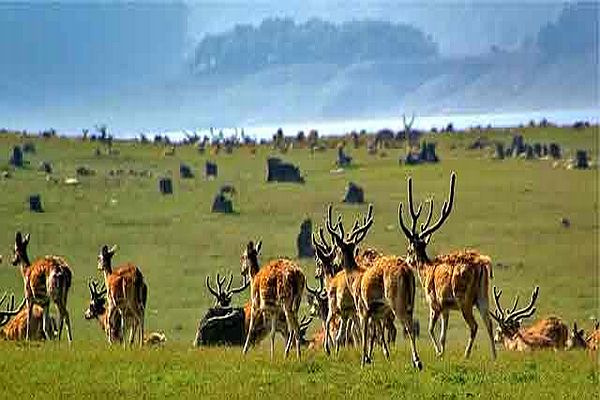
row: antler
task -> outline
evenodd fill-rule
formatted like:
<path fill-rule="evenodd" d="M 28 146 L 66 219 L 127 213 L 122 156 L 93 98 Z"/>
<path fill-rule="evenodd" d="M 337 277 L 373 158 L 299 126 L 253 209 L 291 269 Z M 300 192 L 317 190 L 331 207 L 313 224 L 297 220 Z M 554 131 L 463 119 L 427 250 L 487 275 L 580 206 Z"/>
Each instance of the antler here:
<path fill-rule="evenodd" d="M 537 285 L 532 293 L 530 301 L 528 305 L 520 310 L 516 310 L 519 298 L 517 295 L 511 309 L 506 309 L 506 315 L 502 308 L 499 301 L 502 291 L 498 291 L 494 285 L 493 289 L 494 299 L 496 306 L 496 310 L 489 314 L 498 322 L 504 324 L 514 323 L 518 324 L 523 319 L 532 316 L 536 310 L 535 305 L 539 292 L 539 288 Z"/>
<path fill-rule="evenodd" d="M 299 327 L 299 333 L 301 337 L 304 337 L 313 319 L 312 315 L 311 317 L 303 316 L 300 322 Z"/>
<path fill-rule="evenodd" d="M 406 122 L 406 116 L 407 115 L 403 114 L 403 123 L 404 127 L 407 132 L 411 130 L 413 124 L 415 119 L 415 115 L 413 112 L 411 120 L 408 125 Z"/>
<path fill-rule="evenodd" d="M 225 288 L 223 288 L 226 278 L 225 276 L 221 277 L 220 273 L 217 273 L 216 278 L 217 290 L 213 289 L 210 283 L 210 276 L 206 276 L 206 285 L 209 291 L 215 298 L 215 306 L 228 307 L 231 301 L 232 295 L 240 292 L 244 290 L 249 286 L 250 282 L 244 275 L 243 280 L 242 286 L 232 289 L 231 288 L 233 278 L 233 274 L 230 274 L 229 280 Z"/>
<path fill-rule="evenodd" d="M 334 240 L 338 245 L 344 245 L 344 235 L 341 217 L 342 216 L 338 216 L 338 219 L 335 225 L 332 224 L 332 206 L 330 203 L 328 206 L 328 210 L 326 222 L 326 226 L 328 231 Z M 337 233 L 338 229 L 340 229 L 341 233 Z"/>
<path fill-rule="evenodd" d="M 107 291 L 103 282 L 102 285 L 99 290 L 98 287 L 98 282 L 92 279 L 88 282 L 88 286 L 90 290 L 90 294 L 95 298 L 104 296 L 105 295 Z"/>
<path fill-rule="evenodd" d="M 330 257 L 335 249 L 328 243 L 324 237 L 323 229 L 321 226 L 319 229 L 320 242 L 314 233 L 312 235 L 312 241 L 313 245 L 317 251 L 319 253 L 325 257 Z"/>
<path fill-rule="evenodd" d="M 432 235 L 435 231 L 441 227 L 450 214 L 453 206 L 454 201 L 456 178 L 455 172 L 452 172 L 450 180 L 450 189 L 449 196 L 448 200 L 445 200 L 442 206 L 441 214 L 437 222 L 432 226 L 421 231 L 419 236 L 422 238 Z M 429 201 L 431 202 L 431 208 L 433 208 L 433 199 Z M 428 225 L 430 218 L 428 218 L 428 223 L 425 225 Z"/>
<path fill-rule="evenodd" d="M 525 318 L 532 316 L 536 310 L 535 305 L 539 292 L 539 286 L 536 286 L 532 293 L 531 298 L 529 303 L 526 307 L 519 310 L 513 311 L 516 307 L 518 302 L 518 297 L 515 301 L 513 308 L 509 313 L 505 319 L 517 322 Z"/>
<path fill-rule="evenodd" d="M 338 245 L 341 246 L 352 244 L 356 245 L 364 239 L 373 222 L 373 205 L 369 204 L 367 216 L 363 218 L 362 225 L 359 218 L 355 222 L 351 231 L 346 238 L 341 217 L 339 215 L 335 225 L 332 224 L 332 207 L 331 203 L 328 207 L 328 211 L 326 223 L 328 231 Z"/>
<path fill-rule="evenodd" d="M 244 274 L 243 278 L 243 282 L 242 285 L 237 288 L 231 289 L 230 290 L 232 280 L 233 278 L 233 274 L 231 274 L 227 290 L 229 295 L 232 296 L 230 295 L 236 294 L 243 291 L 249 286 L 250 282 L 250 281 Z"/>
<path fill-rule="evenodd" d="M 326 296 L 323 283 L 323 278 L 319 279 L 319 289 L 314 289 L 309 286 L 307 282 L 306 287 L 306 288 L 308 292 L 312 295 L 316 297 L 323 297 L 325 294 Z"/>
<path fill-rule="evenodd" d="M 9 322 L 10 318 L 18 314 L 23 308 L 25 306 L 26 300 L 25 298 L 22 300 L 18 307 L 15 308 L 15 301 L 14 294 L 11 294 L 10 300 L 7 306 L 6 311 L 0 311 L 0 326 L 2 326 Z M 7 296 L 6 292 L 0 300 L 0 305 L 2 305 Z"/>
<path fill-rule="evenodd" d="M 363 240 L 373 223 L 373 205 L 369 204 L 367 216 L 363 218 L 362 225 L 359 223 L 359 219 L 356 220 L 352 230 L 349 235 L 349 241 L 355 244 L 357 244 Z"/>

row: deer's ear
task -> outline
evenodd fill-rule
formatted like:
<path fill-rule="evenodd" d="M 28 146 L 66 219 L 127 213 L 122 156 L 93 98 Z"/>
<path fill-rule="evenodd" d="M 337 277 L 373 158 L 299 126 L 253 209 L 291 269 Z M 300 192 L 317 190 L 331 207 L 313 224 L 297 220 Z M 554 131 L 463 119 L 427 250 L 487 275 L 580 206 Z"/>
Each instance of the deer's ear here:
<path fill-rule="evenodd" d="M 23 240 L 23 244 L 26 245 L 29 243 L 30 238 L 30 234 L 28 233 L 24 235 Z"/>
<path fill-rule="evenodd" d="M 112 246 L 110 250 L 108 250 L 108 254 L 112 255 L 110 256 L 114 255 L 118 248 L 118 247 L 116 244 Z"/>
<path fill-rule="evenodd" d="M 17 231 L 15 236 L 15 240 L 16 244 L 19 244 L 19 246 L 22 242 L 22 235 L 20 231 Z"/>
<path fill-rule="evenodd" d="M 258 240 L 256 244 L 255 249 L 256 253 L 259 254 L 262 246 L 262 241 Z"/>

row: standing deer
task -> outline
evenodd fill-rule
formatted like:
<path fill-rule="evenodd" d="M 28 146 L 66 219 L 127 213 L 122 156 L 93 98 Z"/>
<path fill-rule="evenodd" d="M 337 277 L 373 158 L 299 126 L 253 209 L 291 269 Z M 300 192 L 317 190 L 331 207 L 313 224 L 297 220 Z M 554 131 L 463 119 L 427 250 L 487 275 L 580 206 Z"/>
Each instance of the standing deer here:
<path fill-rule="evenodd" d="M 270 334 L 271 344 L 271 359 L 273 359 L 276 327 L 279 312 L 282 308 L 286 318 L 288 330 L 288 338 L 285 350 L 286 358 L 295 338 L 297 359 L 300 359 L 300 343 L 298 313 L 306 281 L 304 274 L 300 268 L 295 263 L 288 259 L 274 259 L 260 269 L 257 257 L 261 248 L 260 240 L 255 247 L 253 242 L 249 242 L 241 257 L 241 274 L 249 276 L 251 293 L 251 312 L 248 332 L 242 353 L 247 354 L 251 337 L 256 326 L 256 322 L 261 312 L 265 319 L 271 322 L 271 330 Z"/>
<path fill-rule="evenodd" d="M 572 330 L 569 333 L 569 337 L 567 340 L 566 347 L 567 349 L 580 348 L 586 349 L 591 352 L 597 351 L 600 347 L 600 322 L 595 322 L 594 328 L 592 332 L 586 336 L 583 329 L 578 329 L 576 321 L 574 322 Z"/>
<path fill-rule="evenodd" d="M 67 309 L 67 299 L 72 280 L 72 273 L 70 268 L 62 257 L 52 256 L 46 256 L 31 263 L 27 253 L 27 248 L 30 238 L 29 234 L 22 235 L 21 232 L 17 232 L 15 237 L 14 252 L 11 265 L 20 267 L 24 282 L 24 290 L 27 314 L 27 318 L 25 339 L 30 341 L 34 314 L 34 305 L 39 305 L 43 308 L 42 326 L 44 337 L 49 338 L 54 336 L 50 331 L 49 321 L 51 320 L 49 312 L 50 301 L 55 304 L 58 312 L 58 339 L 61 339 L 63 325 L 66 325 L 69 343 L 72 342 L 72 334 L 69 313 Z"/>
<path fill-rule="evenodd" d="M 108 314 L 108 328 L 106 331 L 109 343 L 113 343 L 114 336 L 111 332 L 118 324 L 117 319 L 120 315 L 121 319 L 122 336 L 123 338 L 130 327 L 130 334 L 129 343 L 133 344 L 137 332 L 139 344 L 142 347 L 144 339 L 144 317 L 147 299 L 147 287 L 143 275 L 138 267 L 131 263 L 127 263 L 120 266 L 113 270 L 112 265 L 112 258 L 116 251 L 117 246 L 115 245 L 109 250 L 107 244 L 101 248 L 98 258 L 98 269 L 104 272 L 105 284 L 107 290 L 108 304 L 107 310 Z"/>
<path fill-rule="evenodd" d="M 11 299 L 7 306 L 6 311 L 0 311 L 0 339 L 9 340 L 22 340 L 26 339 L 26 334 L 28 315 L 25 307 L 26 303 L 25 299 L 21 302 L 19 306 L 15 307 L 14 295 L 11 295 Z M 43 319 L 44 315 L 42 306 L 35 304 L 33 308 L 33 315 L 31 320 L 30 337 L 31 340 L 43 340 L 53 338 L 55 327 L 55 323 L 54 319 L 50 318 L 49 325 L 52 336 L 46 337 L 43 330 Z M 0 300 L 0 307 L 6 299 L 6 293 Z"/>
<path fill-rule="evenodd" d="M 521 321 L 532 316 L 536 310 L 535 305 L 539 292 L 539 286 L 533 290 L 529 304 L 525 307 L 521 309 L 517 309 L 518 303 L 518 297 L 517 295 L 511 309 L 503 310 L 500 304 L 500 297 L 503 291 L 497 291 L 496 287 L 493 288 L 496 310 L 490 314 L 498 324 L 496 342 L 502 343 L 507 350 L 525 351 L 545 348 L 564 349 L 567 343 L 568 335 L 568 327 L 558 318 L 553 316 L 539 320 L 532 325 L 526 328 L 521 328 Z"/>
<path fill-rule="evenodd" d="M 425 250 L 432 236 L 443 224 L 451 213 L 454 201 L 456 177 L 454 171 L 451 176 L 449 199 L 444 201 L 439 218 L 431 227 L 434 204 L 433 198 L 429 200 L 429 211 L 425 223 L 420 225 L 420 232 L 417 227 L 422 208 L 422 203 L 415 212 L 413 201 L 412 179 L 408 177 L 408 204 L 413 226 L 409 229 L 404 222 L 403 213 L 403 204 L 399 203 L 398 214 L 399 225 L 408 240 L 407 262 L 417 272 L 429 306 L 430 314 L 428 331 L 438 356 L 442 356 L 444 352 L 450 310 L 460 310 L 464 319 L 469 327 L 470 335 L 465 351 L 465 357 L 469 357 L 476 335 L 478 326 L 473 315 L 473 307 L 477 307 L 489 337 L 490 347 L 493 360 L 496 356 L 491 321 L 489 315 L 489 303 L 488 294 L 489 280 L 492 276 L 491 258 L 473 250 L 457 251 L 430 259 Z M 441 314 L 442 322 L 439 344 L 434 335 L 435 326 Z"/>
<path fill-rule="evenodd" d="M 370 269 L 358 264 L 355 257 L 356 246 L 364 239 L 373 222 L 373 206 L 369 205 L 368 213 L 361 223 L 357 219 L 352 230 L 346 237 L 340 215 L 334 226 L 332 220 L 332 206 L 329 204 L 326 224 L 328 229 L 342 255 L 342 263 L 360 321 L 362 351 L 361 366 L 370 361 L 377 330 L 384 332 L 383 324 L 391 313 L 400 320 L 410 340 L 413 365 L 419 369 L 423 367 L 418 355 L 413 333 L 413 318 L 415 287 L 415 279 L 412 271 L 402 258 L 394 256 L 381 256 L 369 261 Z M 389 359 L 389 351 L 386 337 L 382 334 L 382 342 L 384 355 Z M 372 330 L 370 349 L 367 340 Z"/>
<path fill-rule="evenodd" d="M 353 330 L 354 339 L 354 343 L 359 343 L 359 338 L 357 330 L 358 324 L 358 319 L 354 302 L 346 276 L 346 271 L 338 269 L 334 262 L 336 257 L 334 246 L 329 245 L 325 239 L 322 228 L 319 230 L 320 240 L 313 234 L 312 239 L 315 250 L 316 266 L 316 276 L 319 281 L 325 283 L 325 290 L 321 290 L 317 293 L 312 293 L 316 299 L 327 299 L 326 304 L 321 304 L 321 313 L 326 315 L 323 321 L 323 327 L 325 335 L 324 345 L 324 349 L 327 354 L 330 354 L 331 333 L 331 325 L 333 321 L 338 326 L 335 327 L 337 333 L 335 339 L 336 355 L 339 351 L 339 347 L 344 335 L 348 336 L 348 332 Z"/>

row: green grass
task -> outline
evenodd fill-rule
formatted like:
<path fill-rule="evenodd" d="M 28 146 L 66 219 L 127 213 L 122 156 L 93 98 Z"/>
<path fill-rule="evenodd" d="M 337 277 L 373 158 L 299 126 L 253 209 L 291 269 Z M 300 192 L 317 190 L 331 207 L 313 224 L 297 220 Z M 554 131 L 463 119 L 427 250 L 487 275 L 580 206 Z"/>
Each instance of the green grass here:
<path fill-rule="evenodd" d="M 527 299 L 534 285 L 540 285 L 537 318 L 552 314 L 590 328 L 589 316 L 598 316 L 598 171 L 578 171 L 552 168 L 552 161 L 492 160 L 488 150 L 468 151 L 464 147 L 480 135 L 509 142 L 511 136 L 504 131 L 481 134 L 439 135 L 432 139 L 438 143 L 439 164 L 414 167 L 399 166 L 397 161 L 403 150 L 388 150 L 385 158 L 368 156 L 365 149 L 349 150 L 358 165 L 342 174 L 332 174 L 334 150 L 310 155 L 308 149 L 293 150 L 281 157 L 299 165 L 306 178 L 306 185 L 264 183 L 265 159 L 273 151 L 262 146 L 254 156 L 242 148 L 229 155 L 200 155 L 191 147 L 179 147 L 174 157 L 163 157 L 163 148 L 129 143 L 114 144 L 120 155 L 94 156 L 95 143 L 64 139 L 36 139 L 0 134 L 0 169 L 7 165 L 10 146 L 33 140 L 38 153 L 26 156 L 30 167 L 15 171 L 10 179 L 0 179 L 0 254 L 8 258 L 16 230 L 31 232 L 30 257 L 48 254 L 64 255 L 73 268 L 74 282 L 69 301 L 75 341 L 72 347 L 52 343 L 30 346 L 0 343 L 2 397 L 69 396 L 105 397 L 107 392 L 140 397 L 224 397 L 269 397 L 292 395 L 307 397 L 412 397 L 591 398 L 598 392 L 597 364 L 582 352 L 519 354 L 500 352 L 498 361 L 492 364 L 481 326 L 472 360 L 464 361 L 461 356 L 468 330 L 458 313 L 451 314 L 447 354 L 443 360 L 435 359 L 426 334 L 417 343 L 426 367 L 420 375 L 411 369 L 407 345 L 400 340 L 389 364 L 377 351 L 374 366 L 360 370 L 356 351 L 344 351 L 340 360 L 326 358 L 319 352 L 308 353 L 302 362 L 282 361 L 283 343 L 277 342 L 277 361 L 271 364 L 264 344 L 243 360 L 238 349 L 190 349 L 198 320 L 213 302 L 203 283 L 206 273 L 233 272 L 239 277 L 239 256 L 247 240 L 263 238 L 263 262 L 276 256 L 295 256 L 295 240 L 301 220 L 307 216 L 320 225 L 327 205 L 332 201 L 347 223 L 367 207 L 339 204 L 348 180 L 365 187 L 366 199 L 375 205 L 375 223 L 365 242 L 387 253 L 404 254 L 406 242 L 396 223 L 397 202 L 406 200 L 406 176 L 414 176 L 416 200 L 434 193 L 439 206 L 448 189 L 450 170 L 458 174 L 456 202 L 453 214 L 431 242 L 430 255 L 464 247 L 474 247 L 494 258 L 494 284 L 503 289 L 506 307 L 516 293 Z M 95 264 L 98 250 L 103 243 L 120 245 L 114 262 L 133 261 L 141 266 L 149 285 L 147 328 L 166 332 L 169 340 L 165 348 L 125 351 L 109 349 L 97 324 L 82 319 L 88 300 L 87 279 L 100 276 Z M 568 157 L 581 148 L 598 157 L 597 127 L 581 131 L 554 128 L 522 130 L 528 142 L 559 142 Z M 52 161 L 57 178 L 73 177 L 77 166 L 85 165 L 97 171 L 95 176 L 82 178 L 78 188 L 48 182 L 36 166 L 43 160 Z M 212 198 L 223 183 L 232 183 L 238 191 L 234 198 L 235 215 L 210 214 Z M 0 289 L 22 294 L 21 274 L 6 262 L 0 265 Z M 153 178 L 108 177 L 109 169 L 151 169 Z M 215 181 L 204 181 L 201 177 L 206 158 L 218 161 L 220 177 Z M 162 197 L 158 192 L 157 176 L 173 175 L 175 195 Z M 41 194 L 46 213 L 36 214 L 27 211 L 26 197 L 33 192 Z M 197 176 L 194 180 L 179 180 L 179 161 L 192 165 Z M 428 309 L 419 290 L 416 311 L 424 332 Z M 313 260 L 299 260 L 312 282 Z M 569 229 L 560 224 L 562 216 L 572 221 Z M 233 301 L 242 304 L 248 293 Z"/>

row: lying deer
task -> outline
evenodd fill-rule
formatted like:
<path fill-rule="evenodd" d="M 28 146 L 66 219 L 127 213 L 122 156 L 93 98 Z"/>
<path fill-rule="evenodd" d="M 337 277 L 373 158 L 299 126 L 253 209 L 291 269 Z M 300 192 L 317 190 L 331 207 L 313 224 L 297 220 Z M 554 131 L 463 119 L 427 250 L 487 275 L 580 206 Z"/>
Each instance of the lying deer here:
<path fill-rule="evenodd" d="M 465 351 L 465 357 L 469 357 L 478 330 L 478 326 L 473 315 L 473 307 L 477 308 L 484 323 L 489 339 L 492 358 L 496 357 L 491 321 L 489 315 L 489 303 L 488 294 L 489 280 L 492 276 L 492 267 L 490 258 L 474 250 L 457 251 L 433 258 L 428 257 L 426 249 L 433 235 L 444 223 L 450 214 L 454 203 L 456 174 L 451 174 L 449 199 L 444 201 L 439 218 L 431 227 L 434 204 L 433 198 L 429 200 L 429 212 L 424 224 L 418 230 L 418 222 L 422 209 L 422 203 L 415 212 L 413 201 L 412 179 L 408 177 L 408 204 L 412 222 L 410 230 L 405 223 L 403 216 L 403 204 L 399 203 L 398 216 L 399 225 L 408 240 L 407 263 L 417 272 L 429 306 L 429 335 L 439 356 L 443 355 L 444 351 L 450 310 L 459 310 L 469 327 L 470 335 Z M 441 315 L 442 323 L 439 344 L 434 334 L 436 323 Z"/>
<path fill-rule="evenodd" d="M 21 302 L 19 306 L 15 307 L 14 295 L 12 295 L 10 301 L 7 305 L 6 311 L 0 311 L 0 338 L 6 340 L 16 340 L 20 341 L 26 339 L 27 324 L 28 318 L 28 312 L 25 307 L 26 303 L 25 299 Z M 30 336 L 30 340 L 40 340 L 53 339 L 56 326 L 55 320 L 51 318 L 47 325 L 52 336 L 46 338 L 43 328 L 44 309 L 40 306 L 34 303 L 33 310 L 33 315 L 31 319 Z M 0 307 L 6 299 L 6 293 L 0 300 Z"/>
<path fill-rule="evenodd" d="M 367 268 L 358 264 L 355 255 L 356 247 L 365 237 L 373 222 L 373 206 L 369 205 L 368 213 L 362 222 L 356 221 L 351 232 L 346 236 L 340 215 L 335 226 L 332 221 L 332 208 L 330 204 L 327 215 L 326 226 L 342 256 L 342 263 L 360 321 L 362 351 L 361 366 L 370 361 L 370 357 L 377 330 L 384 332 L 384 322 L 391 313 L 401 321 L 410 341 L 413 365 L 422 370 L 422 364 L 418 355 L 413 333 L 413 318 L 415 287 L 415 279 L 412 271 L 402 258 L 395 256 L 382 256 L 370 261 L 371 266 Z M 386 338 L 383 334 L 382 344 L 384 355 L 389 359 L 389 351 Z M 370 349 L 367 341 L 370 331 Z"/>
<path fill-rule="evenodd" d="M 34 305 L 38 305 L 43 308 L 42 327 L 45 338 L 55 337 L 48 324 L 50 320 L 49 307 L 51 302 L 55 303 L 58 313 L 58 339 L 60 340 L 62 333 L 63 325 L 66 325 L 68 340 L 72 342 L 72 334 L 69 313 L 67 309 L 67 299 L 72 280 L 72 273 L 70 267 L 62 257 L 48 256 L 38 259 L 31 263 L 28 256 L 27 249 L 30 238 L 29 234 L 22 235 L 21 232 L 17 232 L 15 238 L 14 251 L 11 265 L 20 267 L 24 282 L 24 290 L 26 306 L 26 329 L 25 340 L 31 340 L 32 321 L 35 317 Z"/>
<path fill-rule="evenodd" d="M 552 316 L 538 321 L 526 328 L 521 328 L 521 321 L 532 316 L 536 310 L 535 305 L 539 292 L 539 286 L 533 290 L 529 304 L 525 307 L 521 309 L 517 309 L 518 303 L 518 296 L 516 297 L 511 309 L 503 310 L 500 304 L 500 297 L 503 291 L 499 291 L 494 287 L 494 298 L 496 305 L 496 310 L 490 314 L 494 320 L 498 323 L 496 342 L 502 343 L 505 348 L 509 350 L 524 351 L 547 348 L 563 349 L 567 343 L 568 331 L 568 327 L 558 318 Z"/>
<path fill-rule="evenodd" d="M 113 343 L 113 330 L 117 328 L 117 318 L 121 317 L 120 325 L 124 335 L 130 327 L 130 334 L 129 343 L 132 345 L 137 334 L 139 346 L 143 345 L 144 335 L 144 317 L 147 299 L 147 287 L 143 275 L 138 267 L 130 263 L 123 264 L 113 270 L 112 265 L 112 258 L 116 251 L 116 244 L 110 250 L 106 244 L 101 248 L 98 258 L 98 269 L 103 271 L 107 292 L 108 304 L 107 308 L 108 316 L 108 326 L 106 331 L 109 343 Z"/>
<path fill-rule="evenodd" d="M 215 298 L 215 305 L 209 309 L 199 323 L 194 343 L 195 348 L 202 345 L 243 345 L 247 336 L 251 312 L 251 301 L 246 302 L 243 307 L 231 307 L 232 295 L 244 290 L 250 285 L 250 281 L 244 277 L 244 282 L 240 287 L 231 289 L 233 274 L 230 275 L 228 284 L 224 286 L 225 278 L 217 274 L 216 281 L 216 289 L 211 286 L 209 276 L 207 276 L 206 285 L 209 291 Z M 251 344 L 260 342 L 267 336 L 270 327 L 262 315 L 259 315 L 255 324 L 254 332 L 250 339 Z M 280 309 L 276 324 L 276 330 L 286 340 L 288 336 L 287 322 L 284 313 Z"/>
<path fill-rule="evenodd" d="M 117 318 L 112 325 L 109 322 L 109 315 L 106 304 L 107 300 L 106 296 L 107 292 L 106 288 L 104 284 L 99 288 L 99 283 L 91 279 L 88 284 L 90 292 L 90 301 L 87 309 L 84 313 L 84 319 L 89 320 L 96 319 L 104 332 L 109 332 L 112 343 L 117 342 L 122 342 L 124 332 L 121 328 L 121 319 Z M 157 332 L 151 332 L 144 337 L 143 345 L 157 345 L 166 342 L 166 337 L 163 333 Z"/>
<path fill-rule="evenodd" d="M 567 349 L 580 348 L 586 349 L 589 351 L 593 352 L 597 351 L 600 347 L 600 322 L 597 321 L 592 332 L 586 336 L 583 329 L 578 329 L 576 321 L 574 322 L 572 330 L 569 333 L 569 337 L 567 340 L 566 347 Z"/>
<path fill-rule="evenodd" d="M 287 321 L 288 337 L 284 355 L 287 356 L 295 338 L 297 359 L 300 359 L 300 344 L 298 313 L 306 281 L 304 274 L 300 268 L 295 263 L 288 259 L 277 259 L 271 261 L 261 268 L 259 267 L 258 256 L 261 246 L 261 241 L 254 246 L 253 242 L 249 242 L 241 258 L 241 273 L 249 277 L 251 294 L 250 296 L 251 304 L 250 319 L 247 337 L 244 345 L 243 354 L 247 353 L 250 343 L 250 339 L 256 327 L 259 314 L 263 314 L 265 319 L 269 321 L 271 325 L 270 337 L 271 341 L 271 360 L 274 354 L 274 344 L 276 328 L 279 312 L 282 308 Z"/>

